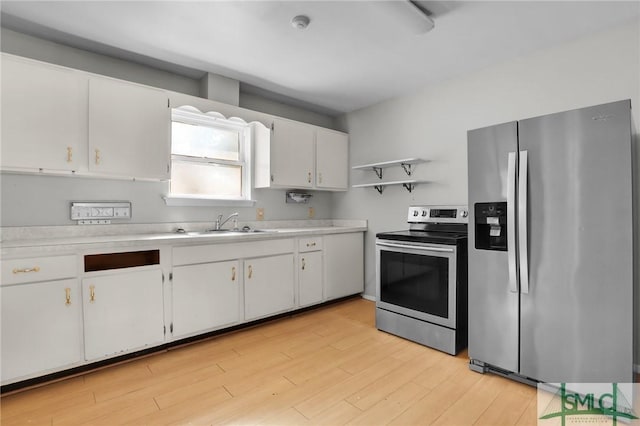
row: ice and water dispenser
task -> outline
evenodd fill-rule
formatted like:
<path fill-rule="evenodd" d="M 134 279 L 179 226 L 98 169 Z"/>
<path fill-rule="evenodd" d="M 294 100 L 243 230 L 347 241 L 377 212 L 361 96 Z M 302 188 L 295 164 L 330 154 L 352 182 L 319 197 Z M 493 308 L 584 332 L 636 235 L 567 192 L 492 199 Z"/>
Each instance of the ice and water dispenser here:
<path fill-rule="evenodd" d="M 494 202 L 492 203 L 476 203 L 474 207 L 475 219 L 475 248 L 480 249 L 502 251 L 507 251 L 507 202 Z"/>

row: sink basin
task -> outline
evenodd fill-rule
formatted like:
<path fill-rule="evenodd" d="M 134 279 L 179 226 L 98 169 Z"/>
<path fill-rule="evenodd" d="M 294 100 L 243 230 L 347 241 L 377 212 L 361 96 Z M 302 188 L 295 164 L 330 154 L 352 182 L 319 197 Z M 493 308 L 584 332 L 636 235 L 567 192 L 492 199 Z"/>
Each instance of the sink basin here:
<path fill-rule="evenodd" d="M 217 230 L 212 228 L 211 230 L 197 231 L 192 231 L 186 232 L 182 230 L 175 231 L 178 233 L 194 236 L 217 235 L 237 235 L 255 233 L 263 233 L 274 232 L 272 231 L 256 229 L 239 229 L 235 230 L 229 229 L 221 229 Z"/>

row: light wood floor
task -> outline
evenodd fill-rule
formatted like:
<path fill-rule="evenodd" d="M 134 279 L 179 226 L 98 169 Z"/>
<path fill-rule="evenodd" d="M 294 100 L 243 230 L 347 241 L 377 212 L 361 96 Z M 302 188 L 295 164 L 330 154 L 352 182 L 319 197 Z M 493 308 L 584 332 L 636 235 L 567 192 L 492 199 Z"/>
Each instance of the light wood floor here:
<path fill-rule="evenodd" d="M 373 425 L 465 425 L 536 424 L 536 389 L 489 374 L 483 375 L 468 371 L 466 352 L 453 357 L 376 330 L 374 326 L 374 304 L 361 298 L 347 301 L 237 332 L 22 392 L 3 396 L 1 402 L 1 425 L 79 425 L 250 424 L 297 425 L 314 424 L 335 425 L 350 424 Z"/>

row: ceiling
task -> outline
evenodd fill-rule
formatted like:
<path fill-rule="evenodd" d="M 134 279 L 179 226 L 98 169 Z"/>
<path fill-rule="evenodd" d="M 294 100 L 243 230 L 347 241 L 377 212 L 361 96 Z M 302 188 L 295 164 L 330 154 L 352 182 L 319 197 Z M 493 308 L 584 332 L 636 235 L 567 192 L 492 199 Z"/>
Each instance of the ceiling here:
<path fill-rule="evenodd" d="M 405 1 L 118 1 L 8 1 L 2 0 L 2 26 L 66 44 L 150 65 L 196 78 L 208 72 L 239 80 L 244 90 L 332 115 L 355 110 L 410 92 L 418 87 L 465 74 L 489 65 L 631 21 L 640 19 L 640 2 L 585 1 L 549 2 L 506 1 L 490 2 L 417 1 L 418 6 L 427 9 L 436 26 L 431 32 L 424 32 L 425 16 L 410 3 Z M 289 21 L 298 14 L 308 15 L 311 21 L 305 30 L 294 29 Z"/>

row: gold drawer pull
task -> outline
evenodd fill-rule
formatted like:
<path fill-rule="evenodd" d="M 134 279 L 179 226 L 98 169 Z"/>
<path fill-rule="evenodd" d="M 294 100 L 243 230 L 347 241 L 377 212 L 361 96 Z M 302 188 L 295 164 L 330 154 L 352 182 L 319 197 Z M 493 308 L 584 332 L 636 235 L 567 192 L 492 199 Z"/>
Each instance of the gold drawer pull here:
<path fill-rule="evenodd" d="M 248 278 L 251 279 L 252 277 L 253 269 L 252 271 L 252 267 L 250 264 L 248 267 Z"/>
<path fill-rule="evenodd" d="M 65 305 L 67 306 L 71 305 L 71 289 L 69 288 L 65 288 L 65 300 L 66 298 Z"/>
<path fill-rule="evenodd" d="M 92 284 L 89 288 L 90 292 L 89 301 L 91 303 L 95 302 L 95 286 L 93 285 Z"/>
<path fill-rule="evenodd" d="M 95 149 L 95 163 L 96 165 L 100 164 L 101 158 L 100 154 L 100 150 L 99 149 Z"/>
<path fill-rule="evenodd" d="M 306 265 L 305 260 L 305 258 L 302 258 L 302 270 L 305 270 Z"/>
<path fill-rule="evenodd" d="M 36 266 L 32 268 L 14 268 L 12 272 L 13 272 L 13 274 L 23 273 L 38 272 L 40 271 L 40 267 Z"/>
<path fill-rule="evenodd" d="M 314 242 L 312 243 L 307 243 L 306 246 L 309 247 L 315 247 L 316 245 L 316 243 Z"/>
<path fill-rule="evenodd" d="M 308 183 L 311 183 L 312 181 L 312 173 L 310 172 L 308 172 Z"/>
<path fill-rule="evenodd" d="M 72 162 L 73 156 L 72 147 L 67 147 L 67 162 Z"/>
<path fill-rule="evenodd" d="M 236 277 L 236 268 L 234 267 L 232 267 L 232 273 L 231 280 L 234 281 L 235 281 Z"/>

